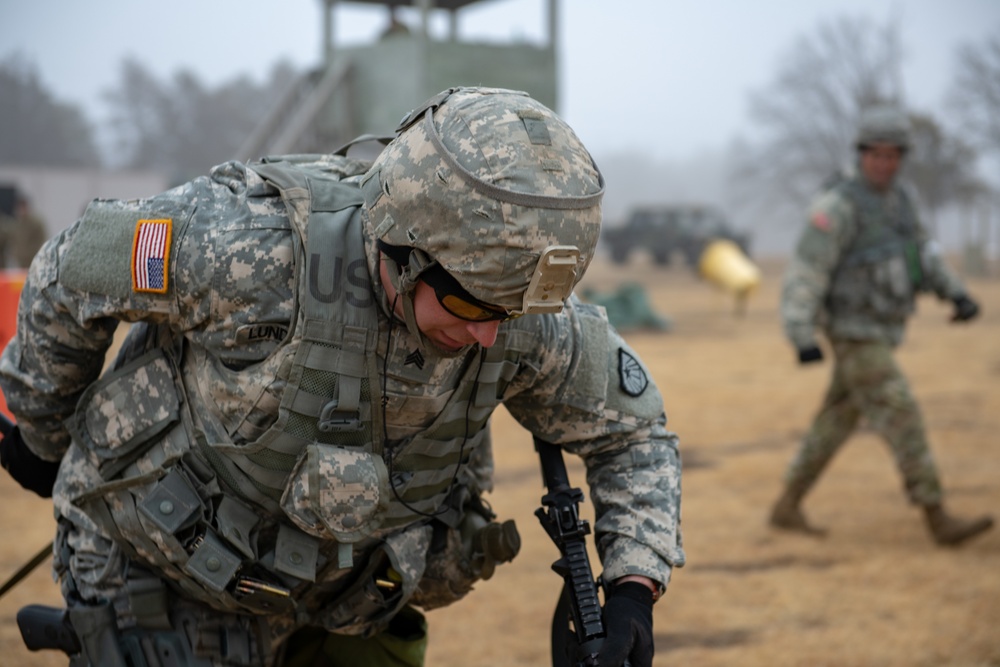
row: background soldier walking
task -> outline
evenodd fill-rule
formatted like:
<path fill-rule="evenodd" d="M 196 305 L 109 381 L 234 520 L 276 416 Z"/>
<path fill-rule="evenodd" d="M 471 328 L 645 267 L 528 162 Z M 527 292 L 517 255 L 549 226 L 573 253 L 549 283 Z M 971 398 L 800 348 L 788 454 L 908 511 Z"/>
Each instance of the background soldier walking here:
<path fill-rule="evenodd" d="M 979 308 L 957 276 L 947 267 L 936 244 L 929 239 L 918 219 L 912 198 L 897 182 L 897 174 L 910 142 L 910 125 L 903 110 L 882 105 L 863 112 L 857 135 L 857 169 L 821 194 L 815 202 L 784 278 L 781 311 L 785 331 L 803 364 L 819 362 L 824 355 L 816 339 L 816 328 L 823 329 L 834 355 L 833 376 L 822 405 L 787 472 L 785 490 L 774 506 L 769 521 L 778 528 L 816 534 L 824 532 L 807 522 L 799 504 L 862 418 L 889 444 L 910 500 L 924 510 L 931 534 L 938 544 L 956 545 L 992 527 L 992 517 L 964 521 L 945 512 L 940 479 L 928 444 L 920 409 L 893 356 L 893 348 L 902 341 L 907 318 L 914 312 L 916 294 L 927 291 L 954 303 L 953 321 L 964 322 L 977 316 Z"/>

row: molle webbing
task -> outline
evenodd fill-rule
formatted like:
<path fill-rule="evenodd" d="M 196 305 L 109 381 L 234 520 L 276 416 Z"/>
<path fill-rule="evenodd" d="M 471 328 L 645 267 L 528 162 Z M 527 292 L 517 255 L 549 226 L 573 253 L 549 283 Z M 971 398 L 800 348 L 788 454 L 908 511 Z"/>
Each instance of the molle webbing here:
<path fill-rule="evenodd" d="M 487 423 L 507 384 L 515 374 L 520 350 L 510 348 L 507 334 L 501 331 L 495 345 L 485 350 L 469 371 L 440 416 L 426 432 L 392 449 L 388 454 L 393 457 L 393 483 L 396 491 L 407 504 L 395 503 L 389 508 L 384 526 L 404 525 L 414 519 L 413 509 L 426 513 L 435 512 L 446 499 L 456 474 L 456 466 L 460 466 L 457 479 L 459 484 L 471 484 L 464 467 L 488 434 Z"/>
<path fill-rule="evenodd" d="M 385 457 L 392 456 L 393 490 L 387 492 L 401 496 L 405 503 L 391 503 L 381 527 L 404 526 L 420 518 L 418 513 L 433 513 L 446 501 L 458 469 L 458 485 L 472 482 L 465 465 L 476 448 L 487 439 L 487 423 L 507 384 L 514 376 L 520 351 L 501 332 L 496 344 L 473 361 L 439 417 L 420 435 L 397 443 L 390 453 L 383 452 L 384 430 L 379 409 L 381 405 L 380 369 L 377 353 L 379 319 L 368 273 L 360 213 L 361 193 L 357 185 L 338 182 L 298 166 L 270 162 L 252 167 L 280 190 L 305 245 L 297 250 L 300 307 L 289 345 L 297 345 L 275 424 L 253 444 L 227 449 L 224 453 L 247 478 L 238 482 L 238 489 L 249 486 L 278 502 L 296 463 L 309 444 L 318 443 L 359 449 Z"/>
<path fill-rule="evenodd" d="M 227 454 L 257 489 L 275 501 L 280 499 L 291 472 L 304 449 L 312 443 L 368 448 L 382 440 L 373 432 L 372 387 L 377 388 L 373 350 L 378 330 L 378 319 L 367 270 L 359 207 L 362 198 L 356 185 L 337 182 L 294 166 L 272 163 L 253 167 L 280 190 L 288 203 L 292 222 L 306 242 L 296 259 L 298 287 L 299 316 L 291 343 L 297 347 L 275 424 L 255 443 Z M 297 204 L 307 196 L 310 207 L 308 217 L 302 221 Z"/>
<path fill-rule="evenodd" d="M 895 190 L 898 197 L 898 207 L 891 216 L 886 209 L 884 197 L 877 197 L 852 179 L 841 186 L 854 205 L 857 218 L 857 233 L 849 248 L 841 260 L 841 268 L 881 261 L 887 257 L 905 251 L 906 244 L 913 241 L 913 237 L 916 227 L 915 213 L 909 199 L 902 190 Z M 909 266 L 912 258 L 907 257 Z"/>

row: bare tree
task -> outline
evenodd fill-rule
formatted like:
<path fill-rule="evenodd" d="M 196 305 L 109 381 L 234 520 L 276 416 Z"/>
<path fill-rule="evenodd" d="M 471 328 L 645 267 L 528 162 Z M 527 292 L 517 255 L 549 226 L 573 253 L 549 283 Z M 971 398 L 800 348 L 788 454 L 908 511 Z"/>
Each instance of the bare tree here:
<path fill-rule="evenodd" d="M 966 219 L 979 217 L 979 226 L 974 232 L 970 230 L 971 223 L 967 223 L 967 254 L 989 256 L 991 241 L 1000 245 L 1000 225 L 996 225 L 996 211 L 1000 208 L 1000 190 L 997 186 L 997 167 L 1000 163 L 1000 38 L 995 34 L 979 43 L 963 45 L 958 49 L 956 75 L 949 92 L 949 107 L 963 137 L 975 145 L 987 156 L 992 158 L 993 170 L 993 188 L 983 192 L 966 206 Z M 991 231 L 996 226 L 996 232 Z"/>
<path fill-rule="evenodd" d="M 12 56 L 0 63 L 0 163 L 24 165 L 95 166 L 99 161 L 91 127 L 79 107 L 60 102 L 43 86 L 35 66 L 22 57 Z"/>
<path fill-rule="evenodd" d="M 867 106 L 881 102 L 898 101 L 902 95 L 899 77 L 901 59 L 898 34 L 894 26 L 879 26 L 866 19 L 840 18 L 821 23 L 813 34 L 799 37 L 782 60 L 774 79 L 768 87 L 752 94 L 750 100 L 750 116 L 757 126 L 756 141 L 741 141 L 733 150 L 731 178 L 736 196 L 751 206 L 766 206 L 771 214 L 792 213 L 798 216 L 823 182 L 849 163 L 853 135 L 860 111 Z"/>
<path fill-rule="evenodd" d="M 978 44 L 965 44 L 958 49 L 957 73 L 950 91 L 950 108 L 962 130 L 971 141 L 979 145 L 985 151 L 1000 157 L 1000 36 L 995 35 Z"/>
<path fill-rule="evenodd" d="M 911 114 L 912 132 L 912 148 L 906 158 L 905 174 L 914 184 L 927 211 L 927 221 L 931 229 L 935 228 L 939 211 L 946 206 L 954 203 L 969 205 L 986 191 L 986 186 L 976 175 L 976 154 L 970 145 L 947 134 L 938 122 L 928 115 Z"/>
<path fill-rule="evenodd" d="M 210 90 L 191 71 L 178 71 L 169 82 L 160 81 L 138 61 L 129 59 L 122 62 L 120 81 L 106 96 L 112 110 L 111 128 L 119 161 L 130 167 L 165 169 L 177 183 L 203 173 L 212 166 L 232 158 L 245 137 L 265 114 L 277 93 L 295 77 L 290 65 L 280 63 L 274 66 L 269 81 L 259 87 L 246 77 L 241 77 Z"/>

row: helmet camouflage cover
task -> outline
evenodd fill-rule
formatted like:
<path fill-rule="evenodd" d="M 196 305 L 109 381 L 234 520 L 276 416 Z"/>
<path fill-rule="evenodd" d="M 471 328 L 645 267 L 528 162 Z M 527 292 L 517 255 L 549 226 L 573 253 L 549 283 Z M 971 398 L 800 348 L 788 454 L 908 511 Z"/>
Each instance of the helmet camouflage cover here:
<path fill-rule="evenodd" d="M 558 310 L 592 259 L 600 231 L 603 179 L 588 151 L 569 126 L 552 111 L 523 92 L 488 88 L 455 88 L 440 93 L 404 117 L 397 137 L 382 151 L 363 180 L 368 236 L 394 246 L 417 248 L 446 269 L 473 297 L 513 312 L 543 312 Z M 551 308 L 537 307 L 552 295 Z M 547 271 L 541 264 L 561 265 Z"/>
<path fill-rule="evenodd" d="M 877 143 L 884 143 L 894 145 L 904 150 L 910 148 L 910 137 L 911 127 L 909 119 L 904 111 L 895 106 L 881 105 L 868 108 L 861 113 L 856 140 L 856 146 L 860 149 L 865 146 Z"/>

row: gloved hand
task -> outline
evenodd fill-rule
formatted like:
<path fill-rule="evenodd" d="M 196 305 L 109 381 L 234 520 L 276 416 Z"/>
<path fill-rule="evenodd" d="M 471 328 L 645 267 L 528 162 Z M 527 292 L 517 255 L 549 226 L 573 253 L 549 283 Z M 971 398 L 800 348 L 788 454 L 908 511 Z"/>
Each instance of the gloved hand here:
<path fill-rule="evenodd" d="M 977 316 L 979 312 L 979 305 L 974 301 L 964 294 L 953 299 L 955 309 L 951 319 L 952 322 L 959 322 L 971 320 Z"/>
<path fill-rule="evenodd" d="M 51 497 L 60 462 L 51 462 L 40 458 L 27 447 L 20 435 L 19 428 L 15 425 L 5 433 L 0 445 L 0 465 L 24 488 L 31 491 L 44 498 Z"/>
<path fill-rule="evenodd" d="M 603 613 L 606 635 L 598 659 L 598 667 L 621 667 L 628 659 L 631 667 L 651 667 L 654 653 L 652 622 L 653 592 L 644 584 L 634 581 L 627 581 L 613 587 L 604 608 Z"/>
<path fill-rule="evenodd" d="M 804 364 L 821 361 L 823 360 L 823 354 L 821 349 L 817 345 L 812 345 L 808 347 L 797 349 L 798 359 L 800 364 Z"/>

